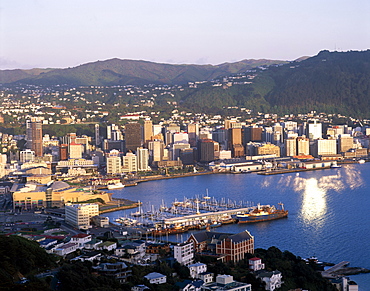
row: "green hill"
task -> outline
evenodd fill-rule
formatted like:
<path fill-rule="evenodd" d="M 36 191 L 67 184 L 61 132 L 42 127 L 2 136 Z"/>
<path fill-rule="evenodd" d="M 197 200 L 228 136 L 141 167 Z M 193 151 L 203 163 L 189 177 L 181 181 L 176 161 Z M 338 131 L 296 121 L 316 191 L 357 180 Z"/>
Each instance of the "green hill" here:
<path fill-rule="evenodd" d="M 286 63 L 282 61 L 264 60 L 245 60 L 233 63 L 226 63 L 214 66 L 212 65 L 179 65 L 163 64 L 145 61 L 110 59 L 110 60 L 94 62 L 67 69 L 46 69 L 38 74 L 30 70 L 4 70 L 0 71 L 0 83 L 4 84 L 17 82 L 19 83 L 41 85 L 55 85 L 59 84 L 74 85 L 124 85 L 131 84 L 136 85 L 153 84 L 183 84 L 190 81 L 209 80 L 224 75 L 228 75 L 243 72 L 254 67 L 279 63 Z"/>

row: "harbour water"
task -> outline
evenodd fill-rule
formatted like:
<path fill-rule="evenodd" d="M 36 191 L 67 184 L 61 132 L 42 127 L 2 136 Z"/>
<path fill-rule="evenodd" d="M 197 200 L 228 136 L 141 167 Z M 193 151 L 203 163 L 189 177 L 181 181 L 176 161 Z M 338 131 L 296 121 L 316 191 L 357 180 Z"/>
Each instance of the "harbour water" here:
<path fill-rule="evenodd" d="M 237 202 L 242 200 L 256 203 L 277 205 L 281 201 L 289 212 L 288 218 L 272 221 L 253 224 L 231 224 L 220 227 L 216 231 L 234 233 L 248 229 L 255 238 L 255 248 L 266 248 L 274 245 L 283 251 L 287 250 L 302 258 L 317 256 L 319 260 L 334 263 L 349 261 L 351 266 L 362 267 L 370 269 L 370 163 L 345 165 L 341 168 L 268 176 L 253 174 L 219 174 L 163 180 L 142 183 L 137 186 L 111 191 L 116 197 L 143 201 L 143 207 L 150 209 L 151 205 L 157 208 L 164 203 L 169 207 L 172 201 L 196 196 L 201 197 L 205 196 L 208 188 L 208 195 L 217 199 L 228 198 Z M 362 274 L 349 277 L 359 284 L 360 290 L 365 291 L 370 285 L 370 274 Z M 111 220 L 135 211 L 131 210 L 119 211 L 106 214 Z M 190 233 L 184 233 L 175 238 L 179 241 L 187 239 Z"/>

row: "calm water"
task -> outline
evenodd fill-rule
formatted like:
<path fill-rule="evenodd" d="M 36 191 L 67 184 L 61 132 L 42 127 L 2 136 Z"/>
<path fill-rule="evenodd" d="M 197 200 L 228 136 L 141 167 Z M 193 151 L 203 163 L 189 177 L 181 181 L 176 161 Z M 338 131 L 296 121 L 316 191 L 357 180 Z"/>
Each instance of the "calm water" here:
<path fill-rule="evenodd" d="M 266 248 L 274 245 L 282 250 L 288 250 L 295 254 L 304 258 L 314 255 L 323 261 L 337 263 L 345 260 L 350 262 L 352 266 L 370 268 L 370 163 L 361 164 L 346 165 L 338 169 L 330 169 L 281 175 L 265 176 L 255 174 L 223 175 L 209 175 L 148 182 L 142 183 L 137 186 L 114 191 L 114 196 L 135 200 L 142 200 L 145 207 L 149 210 L 151 204 L 158 208 L 164 201 L 169 207 L 174 199 L 182 200 L 186 197 L 205 196 L 208 188 L 208 195 L 217 199 L 224 197 L 238 202 L 242 200 L 256 203 L 277 205 L 281 201 L 289 212 L 289 218 L 274 221 L 245 225 L 232 224 L 219 227 L 217 231 L 236 233 L 248 229 L 255 238 L 255 248 Z M 370 274 L 351 276 L 351 279 L 359 283 L 361 291 L 370 290 Z M 123 210 L 107 214 L 112 220 L 126 214 Z M 189 234 L 184 234 L 177 239 L 186 239 Z"/>

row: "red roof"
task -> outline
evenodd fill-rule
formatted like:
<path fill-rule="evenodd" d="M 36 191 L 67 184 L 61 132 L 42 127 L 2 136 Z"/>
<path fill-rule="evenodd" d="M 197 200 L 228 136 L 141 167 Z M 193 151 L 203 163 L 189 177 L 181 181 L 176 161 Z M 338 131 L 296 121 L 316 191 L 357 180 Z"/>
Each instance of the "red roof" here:
<path fill-rule="evenodd" d="M 73 238 L 84 238 L 90 236 L 89 234 L 80 233 L 78 234 L 71 237 Z"/>
<path fill-rule="evenodd" d="M 248 260 L 253 261 L 262 260 L 260 258 L 256 257 L 255 257 Z"/>

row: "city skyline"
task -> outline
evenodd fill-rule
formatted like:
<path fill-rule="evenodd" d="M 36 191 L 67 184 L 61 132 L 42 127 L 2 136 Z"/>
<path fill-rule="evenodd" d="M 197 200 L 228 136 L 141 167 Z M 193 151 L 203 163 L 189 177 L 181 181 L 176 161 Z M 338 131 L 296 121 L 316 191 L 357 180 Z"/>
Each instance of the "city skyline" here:
<path fill-rule="evenodd" d="M 323 3 L 316 0 L 309 3 L 297 3 L 293 1 L 257 3 L 250 1 L 235 1 L 231 4 L 218 1 L 210 1 L 178 3 L 167 1 L 111 1 L 107 2 L 91 1 L 77 1 L 51 2 L 43 0 L 35 1 L 21 1 L 12 2 L 8 1 L 1 4 L 0 41 L 0 69 L 23 69 L 39 67 L 61 68 L 72 67 L 85 63 L 114 58 L 142 60 L 165 63 L 217 64 L 245 59 L 266 59 L 293 60 L 303 56 L 313 56 L 323 49 L 344 51 L 353 50 L 365 50 L 369 48 L 370 30 L 369 12 L 370 4 L 366 1 L 327 1 Z"/>

